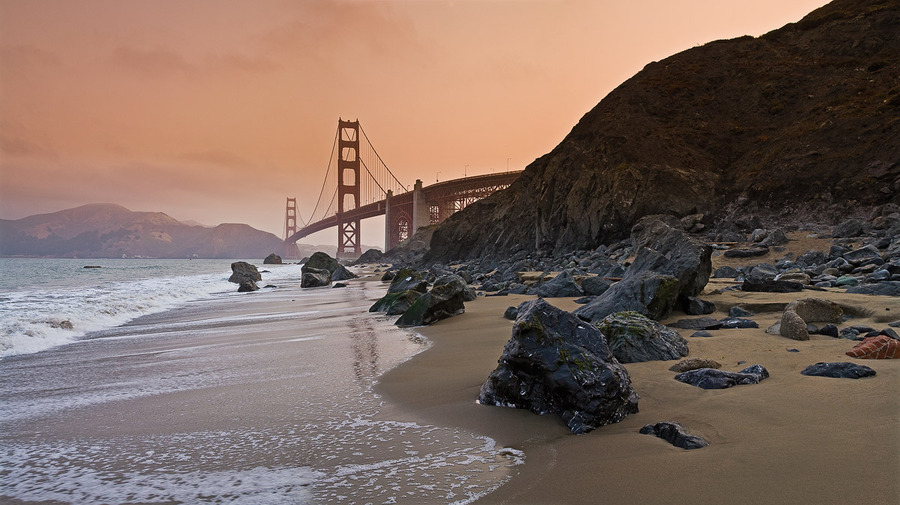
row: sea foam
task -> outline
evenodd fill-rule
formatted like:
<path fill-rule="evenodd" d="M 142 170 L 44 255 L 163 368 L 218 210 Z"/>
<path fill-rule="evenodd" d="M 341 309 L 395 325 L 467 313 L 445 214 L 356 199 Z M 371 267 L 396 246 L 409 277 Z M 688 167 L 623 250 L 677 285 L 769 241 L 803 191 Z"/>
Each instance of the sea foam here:
<path fill-rule="evenodd" d="M 70 286 L 57 286 L 18 289 L 0 294 L 0 358 L 21 354 L 30 354 L 73 342 L 91 333 L 119 326 L 139 317 L 180 307 L 190 302 L 214 297 L 239 296 L 234 284 L 228 282 L 230 271 L 209 274 L 127 279 L 134 272 L 124 271 L 118 275 L 121 280 L 99 282 L 92 285 Z M 285 265 L 264 274 L 265 282 L 275 282 L 300 276 L 299 265 Z"/>

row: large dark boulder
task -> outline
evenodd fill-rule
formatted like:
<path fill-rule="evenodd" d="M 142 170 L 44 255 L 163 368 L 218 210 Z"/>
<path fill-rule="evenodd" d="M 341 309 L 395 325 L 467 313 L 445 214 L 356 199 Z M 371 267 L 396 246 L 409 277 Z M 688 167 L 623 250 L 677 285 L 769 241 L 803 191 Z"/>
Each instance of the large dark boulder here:
<path fill-rule="evenodd" d="M 329 273 L 333 272 L 341 265 L 336 259 L 323 252 L 315 252 L 304 264 L 305 267 L 322 270 L 322 269 L 330 271 Z"/>
<path fill-rule="evenodd" d="M 684 301 L 699 294 L 708 282 L 712 269 L 711 258 L 712 248 L 681 231 L 670 226 L 657 216 L 650 216 L 641 220 L 633 229 L 632 239 L 638 251 L 636 258 L 626 271 L 622 279 L 591 302 L 575 311 L 580 317 L 593 321 L 599 320 L 614 312 L 635 311 L 657 320 L 667 317 L 679 301 Z"/>
<path fill-rule="evenodd" d="M 317 287 L 328 285 L 333 281 L 341 281 L 358 277 L 348 270 L 335 259 L 323 252 L 316 252 L 306 261 L 301 269 L 301 287 Z M 327 283 L 322 280 L 323 275 L 327 276 Z"/>
<path fill-rule="evenodd" d="M 605 425 L 621 421 L 629 414 L 638 412 L 638 396 L 632 387 L 630 378 L 625 368 L 615 359 L 600 330 L 569 313 L 552 306 L 540 298 L 520 305 L 510 340 L 506 345 L 495 369 L 481 388 L 478 400 L 483 405 L 510 406 L 529 410 L 540 415 L 552 413 L 560 416 L 573 433 L 584 433 Z"/>
<path fill-rule="evenodd" d="M 246 262 L 239 261 L 231 263 L 232 275 L 228 278 L 229 282 L 240 284 L 255 285 L 256 280 L 261 282 L 262 278 L 256 266 Z"/>
<path fill-rule="evenodd" d="M 331 282 L 330 271 L 324 269 L 309 268 L 305 266 L 302 268 L 301 279 L 301 288 L 308 288 L 328 286 Z"/>
<path fill-rule="evenodd" d="M 606 338 L 608 345 L 619 362 L 628 363 L 677 359 L 689 355 L 688 342 L 676 331 L 668 328 L 636 312 L 618 312 L 610 315 L 595 324 Z"/>
<path fill-rule="evenodd" d="M 463 313 L 465 309 L 464 302 L 467 296 L 467 286 L 464 280 L 455 274 L 450 274 L 436 279 L 432 289 L 415 300 L 396 322 L 397 326 L 416 326 L 427 325 Z"/>
<path fill-rule="evenodd" d="M 546 298 L 557 297 L 579 297 L 584 294 L 583 290 L 576 282 L 572 275 L 569 271 L 562 271 L 553 279 L 542 284 L 533 289 L 533 293 L 538 296 Z"/>
<path fill-rule="evenodd" d="M 722 389 L 732 387 L 736 385 L 757 384 L 764 379 L 769 377 L 768 371 L 760 365 L 753 365 L 738 372 L 725 371 L 711 368 L 701 368 L 681 373 L 675 376 L 675 380 L 706 389 Z"/>
<path fill-rule="evenodd" d="M 283 262 L 282 258 L 278 255 L 274 253 L 272 253 L 266 257 L 263 262 L 265 264 L 283 264 Z"/>

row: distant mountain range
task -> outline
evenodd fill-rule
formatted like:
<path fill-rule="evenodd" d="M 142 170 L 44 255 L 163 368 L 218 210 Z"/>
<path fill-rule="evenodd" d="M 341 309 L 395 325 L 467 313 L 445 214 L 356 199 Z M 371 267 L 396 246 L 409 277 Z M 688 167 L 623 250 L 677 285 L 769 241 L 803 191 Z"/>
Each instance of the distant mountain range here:
<path fill-rule="evenodd" d="M 90 204 L 75 208 L 47 214 L 35 215 L 16 220 L 0 220 L 0 255 L 7 256 L 103 258 L 134 257 L 167 258 L 196 258 L 261 259 L 274 252 L 281 255 L 285 252 L 281 239 L 273 234 L 255 229 L 245 224 L 222 224 L 212 227 L 181 222 L 161 212 L 135 212 L 116 204 Z"/>

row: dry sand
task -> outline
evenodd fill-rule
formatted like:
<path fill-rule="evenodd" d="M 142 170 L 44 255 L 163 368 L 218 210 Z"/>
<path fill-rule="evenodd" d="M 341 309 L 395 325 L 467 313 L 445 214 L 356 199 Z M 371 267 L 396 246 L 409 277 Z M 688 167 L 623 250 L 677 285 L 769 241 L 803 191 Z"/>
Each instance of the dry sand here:
<path fill-rule="evenodd" d="M 752 317 L 761 328 L 716 330 L 710 338 L 688 338 L 693 330 L 680 330 L 690 344 L 690 356 L 716 359 L 725 370 L 737 371 L 752 364 L 763 364 L 771 375 L 761 383 L 722 390 L 705 390 L 675 381 L 668 368 L 676 361 L 660 361 L 625 365 L 640 396 L 639 413 L 584 435 L 571 435 L 557 416 L 539 416 L 523 410 L 478 405 L 475 400 L 482 384 L 493 369 L 511 333 L 512 322 L 502 318 L 503 310 L 532 296 L 483 297 L 467 305 L 466 313 L 419 330 L 434 343 L 432 348 L 382 376 L 377 390 L 395 404 L 382 415 L 462 428 L 494 437 L 500 445 L 525 451 L 526 463 L 510 481 L 478 503 L 531 504 L 600 503 L 633 504 L 724 503 L 750 500 L 766 504 L 833 503 L 900 504 L 900 486 L 896 477 L 900 462 L 900 360 L 856 360 L 844 354 L 855 342 L 816 335 L 806 342 L 765 334 L 765 329 L 780 317 L 783 305 L 800 298 L 815 296 L 835 300 L 858 316 L 841 326 L 864 323 L 879 329 L 900 318 L 900 299 L 848 294 L 839 291 L 779 294 L 731 292 L 710 294 L 732 282 L 711 281 L 702 297 L 717 304 L 720 310 L 711 317 L 723 318 L 731 306 L 742 305 L 766 310 Z M 655 437 L 637 433 L 642 426 L 666 420 L 681 422 L 689 432 L 706 438 L 712 445 L 692 452 L 679 449 Z M 801 369 L 820 361 L 849 361 L 867 365 L 878 372 L 875 377 L 856 380 L 801 376 Z M 548 299 L 561 308 L 572 311 L 577 305 L 570 299 Z M 665 323 L 689 316 L 676 313 Z"/>

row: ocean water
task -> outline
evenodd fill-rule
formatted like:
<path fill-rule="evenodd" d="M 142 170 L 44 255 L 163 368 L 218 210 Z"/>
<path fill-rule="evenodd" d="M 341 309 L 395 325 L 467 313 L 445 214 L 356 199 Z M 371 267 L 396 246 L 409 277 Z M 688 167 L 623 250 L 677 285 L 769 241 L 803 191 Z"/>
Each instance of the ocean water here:
<path fill-rule="evenodd" d="M 141 316 L 161 312 L 197 300 L 225 296 L 234 291 L 234 284 L 226 282 L 231 273 L 229 260 L 57 259 L 0 258 L 0 357 L 36 352 L 75 341 L 90 333 L 115 327 Z M 300 265 L 273 265 L 266 276 L 266 282 L 299 275 Z M 84 268 L 97 265 L 102 268 Z"/>
<path fill-rule="evenodd" d="M 0 300 L 3 352 L 0 364 L 0 502 L 13 499 L 28 503 L 233 503 L 237 504 L 390 503 L 469 503 L 501 486 L 525 457 L 518 451 L 497 446 L 492 439 L 447 426 L 426 425 L 382 416 L 383 400 L 372 390 L 380 375 L 427 348 L 428 343 L 413 331 L 396 328 L 389 318 L 367 314 L 366 308 L 385 291 L 381 282 L 354 281 L 345 289 L 299 289 L 299 265 L 260 265 L 264 284 L 276 286 L 253 293 L 236 293 L 236 284 L 227 283 L 230 261 L 128 260 L 4 260 Z M 99 269 L 83 269 L 86 264 L 103 266 Z"/>

